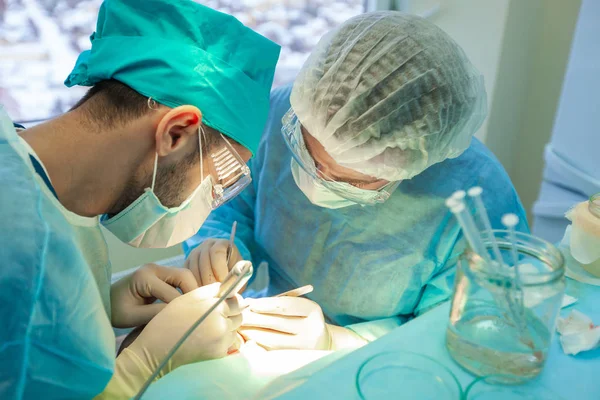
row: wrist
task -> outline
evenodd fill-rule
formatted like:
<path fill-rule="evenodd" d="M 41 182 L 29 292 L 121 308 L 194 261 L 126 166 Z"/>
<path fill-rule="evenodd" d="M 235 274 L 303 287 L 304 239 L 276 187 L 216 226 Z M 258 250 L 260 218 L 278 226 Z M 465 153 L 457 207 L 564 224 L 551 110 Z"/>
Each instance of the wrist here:
<path fill-rule="evenodd" d="M 108 384 L 102 393 L 96 396 L 96 400 L 107 399 L 129 399 L 137 394 L 143 386 L 147 379 L 151 376 L 152 372 L 144 362 L 132 351 L 126 347 L 116 359 L 114 372 Z"/>
<path fill-rule="evenodd" d="M 142 345 L 139 340 L 135 340 L 126 350 L 129 350 L 126 357 L 134 362 L 140 370 L 145 369 L 151 372 L 145 377 L 147 378 L 155 371 L 159 364 L 161 360 L 156 358 L 149 349 Z M 158 376 L 159 378 L 166 374 L 169 370 L 170 372 L 171 360 Z"/>
<path fill-rule="evenodd" d="M 133 345 L 128 348 L 125 348 L 117 358 L 116 365 L 129 370 L 135 370 L 147 378 L 152 374 L 156 366 L 148 356 L 146 352 L 141 352 L 141 356 L 135 349 Z"/>
<path fill-rule="evenodd" d="M 368 343 L 368 342 L 352 331 L 346 328 L 334 325 L 326 324 L 331 339 L 330 344 L 330 350 L 336 350 L 356 348 L 360 347 Z"/>

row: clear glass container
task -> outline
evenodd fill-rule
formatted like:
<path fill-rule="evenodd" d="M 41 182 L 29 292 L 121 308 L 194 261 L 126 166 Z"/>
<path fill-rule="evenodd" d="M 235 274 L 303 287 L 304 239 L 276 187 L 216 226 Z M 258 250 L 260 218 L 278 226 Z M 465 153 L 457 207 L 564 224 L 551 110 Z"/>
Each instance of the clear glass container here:
<path fill-rule="evenodd" d="M 519 274 L 516 278 L 509 231 L 493 231 L 505 265 L 487 262 L 479 255 L 468 249 L 461 256 L 458 263 L 446 342 L 450 354 L 459 365 L 478 376 L 496 375 L 499 382 L 514 383 L 535 377 L 543 369 L 554 329 L 557 315 L 561 305 L 565 287 L 563 256 L 555 246 L 539 238 L 526 234 L 516 232 L 516 252 Z M 488 236 L 483 235 L 483 242 L 489 253 L 488 259 L 492 259 L 491 242 Z"/>
<path fill-rule="evenodd" d="M 403 351 L 396 351 L 388 353 L 382 353 L 368 359 L 360 368 L 356 377 L 356 388 L 361 400 L 397 399 L 404 398 L 414 400 L 457 400 L 462 398 L 463 393 L 459 382 L 450 370 L 430 357 L 415 353 Z"/>
<path fill-rule="evenodd" d="M 490 376 L 477 379 L 468 386 L 465 392 L 465 400 L 559 400 L 565 400 L 547 388 L 541 385 L 537 382 L 525 382 L 511 386 L 502 385 L 494 383 L 507 377 L 497 376 Z"/>

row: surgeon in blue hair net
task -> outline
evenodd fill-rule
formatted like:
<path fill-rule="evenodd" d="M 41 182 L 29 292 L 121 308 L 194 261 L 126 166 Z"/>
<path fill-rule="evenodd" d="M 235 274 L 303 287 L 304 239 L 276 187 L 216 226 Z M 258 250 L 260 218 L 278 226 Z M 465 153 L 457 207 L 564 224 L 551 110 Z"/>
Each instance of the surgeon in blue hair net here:
<path fill-rule="evenodd" d="M 483 199 L 494 227 L 501 228 L 501 215 L 513 212 L 526 221 L 524 210 L 507 174 L 493 154 L 474 136 L 486 116 L 486 96 L 483 79 L 460 47 L 445 32 L 422 18 L 395 12 L 375 12 L 354 17 L 321 39 L 292 84 L 272 91 L 269 120 L 256 157 L 249 163 L 254 179 L 251 188 L 212 214 L 197 234 L 185 242 L 186 263 L 202 286 L 220 280 L 239 257 L 268 262 L 268 271 L 258 270 L 247 294 L 267 296 L 308 284 L 315 286 L 309 297 L 319 304 L 331 326 L 341 326 L 367 340 L 373 340 L 399 324 L 447 299 L 451 293 L 453 265 L 462 248 L 460 229 L 443 202 L 455 191 L 480 185 L 484 190 Z M 227 266 L 223 253 L 232 222 L 237 221 L 236 255 Z M 267 348 L 273 348 L 270 337 L 243 322 L 241 333 Z M 276 307 L 279 299 L 264 299 Z M 525 221 L 517 228 L 528 232 Z"/>
<path fill-rule="evenodd" d="M 219 284 L 199 288 L 190 270 L 148 265 L 110 286 L 111 268 L 102 226 L 123 242 L 138 248 L 161 248 L 176 245 L 195 234 L 211 211 L 237 194 L 251 181 L 245 164 L 257 149 L 269 112 L 269 98 L 279 47 L 229 16 L 188 0 L 107 0 L 101 5 L 96 30 L 91 38 L 91 50 L 81 53 L 65 85 L 92 87 L 68 113 L 28 129 L 15 126 L 0 105 L 0 233 L 0 399 L 41 399 L 132 398 L 178 340 L 197 319 L 215 305 Z M 241 322 L 241 297 L 231 296 L 215 310 L 174 355 L 160 376 L 183 364 L 223 357 L 240 346 L 236 330 Z M 111 324 L 116 327 L 132 327 L 149 323 L 136 340 L 115 359 L 115 339 Z M 218 167 L 225 160 L 238 179 L 224 178 Z"/>

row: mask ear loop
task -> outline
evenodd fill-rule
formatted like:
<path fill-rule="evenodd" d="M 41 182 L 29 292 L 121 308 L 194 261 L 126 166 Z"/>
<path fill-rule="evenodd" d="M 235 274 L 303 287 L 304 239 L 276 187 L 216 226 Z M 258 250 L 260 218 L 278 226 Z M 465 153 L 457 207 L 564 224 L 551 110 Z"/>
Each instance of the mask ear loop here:
<path fill-rule="evenodd" d="M 201 182 L 204 178 L 203 168 L 202 139 L 202 135 L 204 135 L 204 130 L 200 126 L 198 133 L 199 144 L 200 158 L 200 162 Z M 154 193 L 154 191 L 155 184 L 157 173 L 158 153 L 155 153 L 154 168 L 152 180 L 152 184 L 151 188 Z"/>
<path fill-rule="evenodd" d="M 202 142 L 202 138 L 205 134 L 205 132 L 202 126 L 201 124 L 198 130 L 199 147 L 200 157 L 200 165 L 201 179 L 201 183 L 204 179 L 203 166 L 203 153 Z"/>
<path fill-rule="evenodd" d="M 155 153 L 154 168 L 153 173 L 151 190 L 154 192 L 155 183 L 157 174 L 158 153 L 156 151 Z"/>
<path fill-rule="evenodd" d="M 153 173 L 151 189 L 154 193 L 154 191 L 155 184 L 157 173 L 158 153 L 156 152 L 155 151 L 155 156 Z M 147 101 L 147 107 L 153 110 L 157 110 L 158 108 L 157 102 L 151 97 L 149 97 Z"/>

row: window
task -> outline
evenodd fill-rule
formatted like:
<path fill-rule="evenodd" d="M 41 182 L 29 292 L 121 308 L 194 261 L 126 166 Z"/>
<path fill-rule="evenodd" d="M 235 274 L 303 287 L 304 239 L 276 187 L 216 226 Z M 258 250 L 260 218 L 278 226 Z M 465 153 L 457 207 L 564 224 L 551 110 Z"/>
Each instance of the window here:
<path fill-rule="evenodd" d="M 11 118 L 16 121 L 33 121 L 52 117 L 68 110 L 85 92 L 85 88 L 66 89 L 63 82 L 73 67 L 78 53 L 90 47 L 89 36 L 93 31 L 101 0 L 0 0 L 0 103 L 6 107 Z M 364 11 L 363 0 L 206 0 L 201 3 L 235 16 L 243 23 L 281 45 L 282 50 L 276 73 L 275 86 L 292 81 L 295 75 L 318 40 L 327 31 L 349 18 Z"/>

